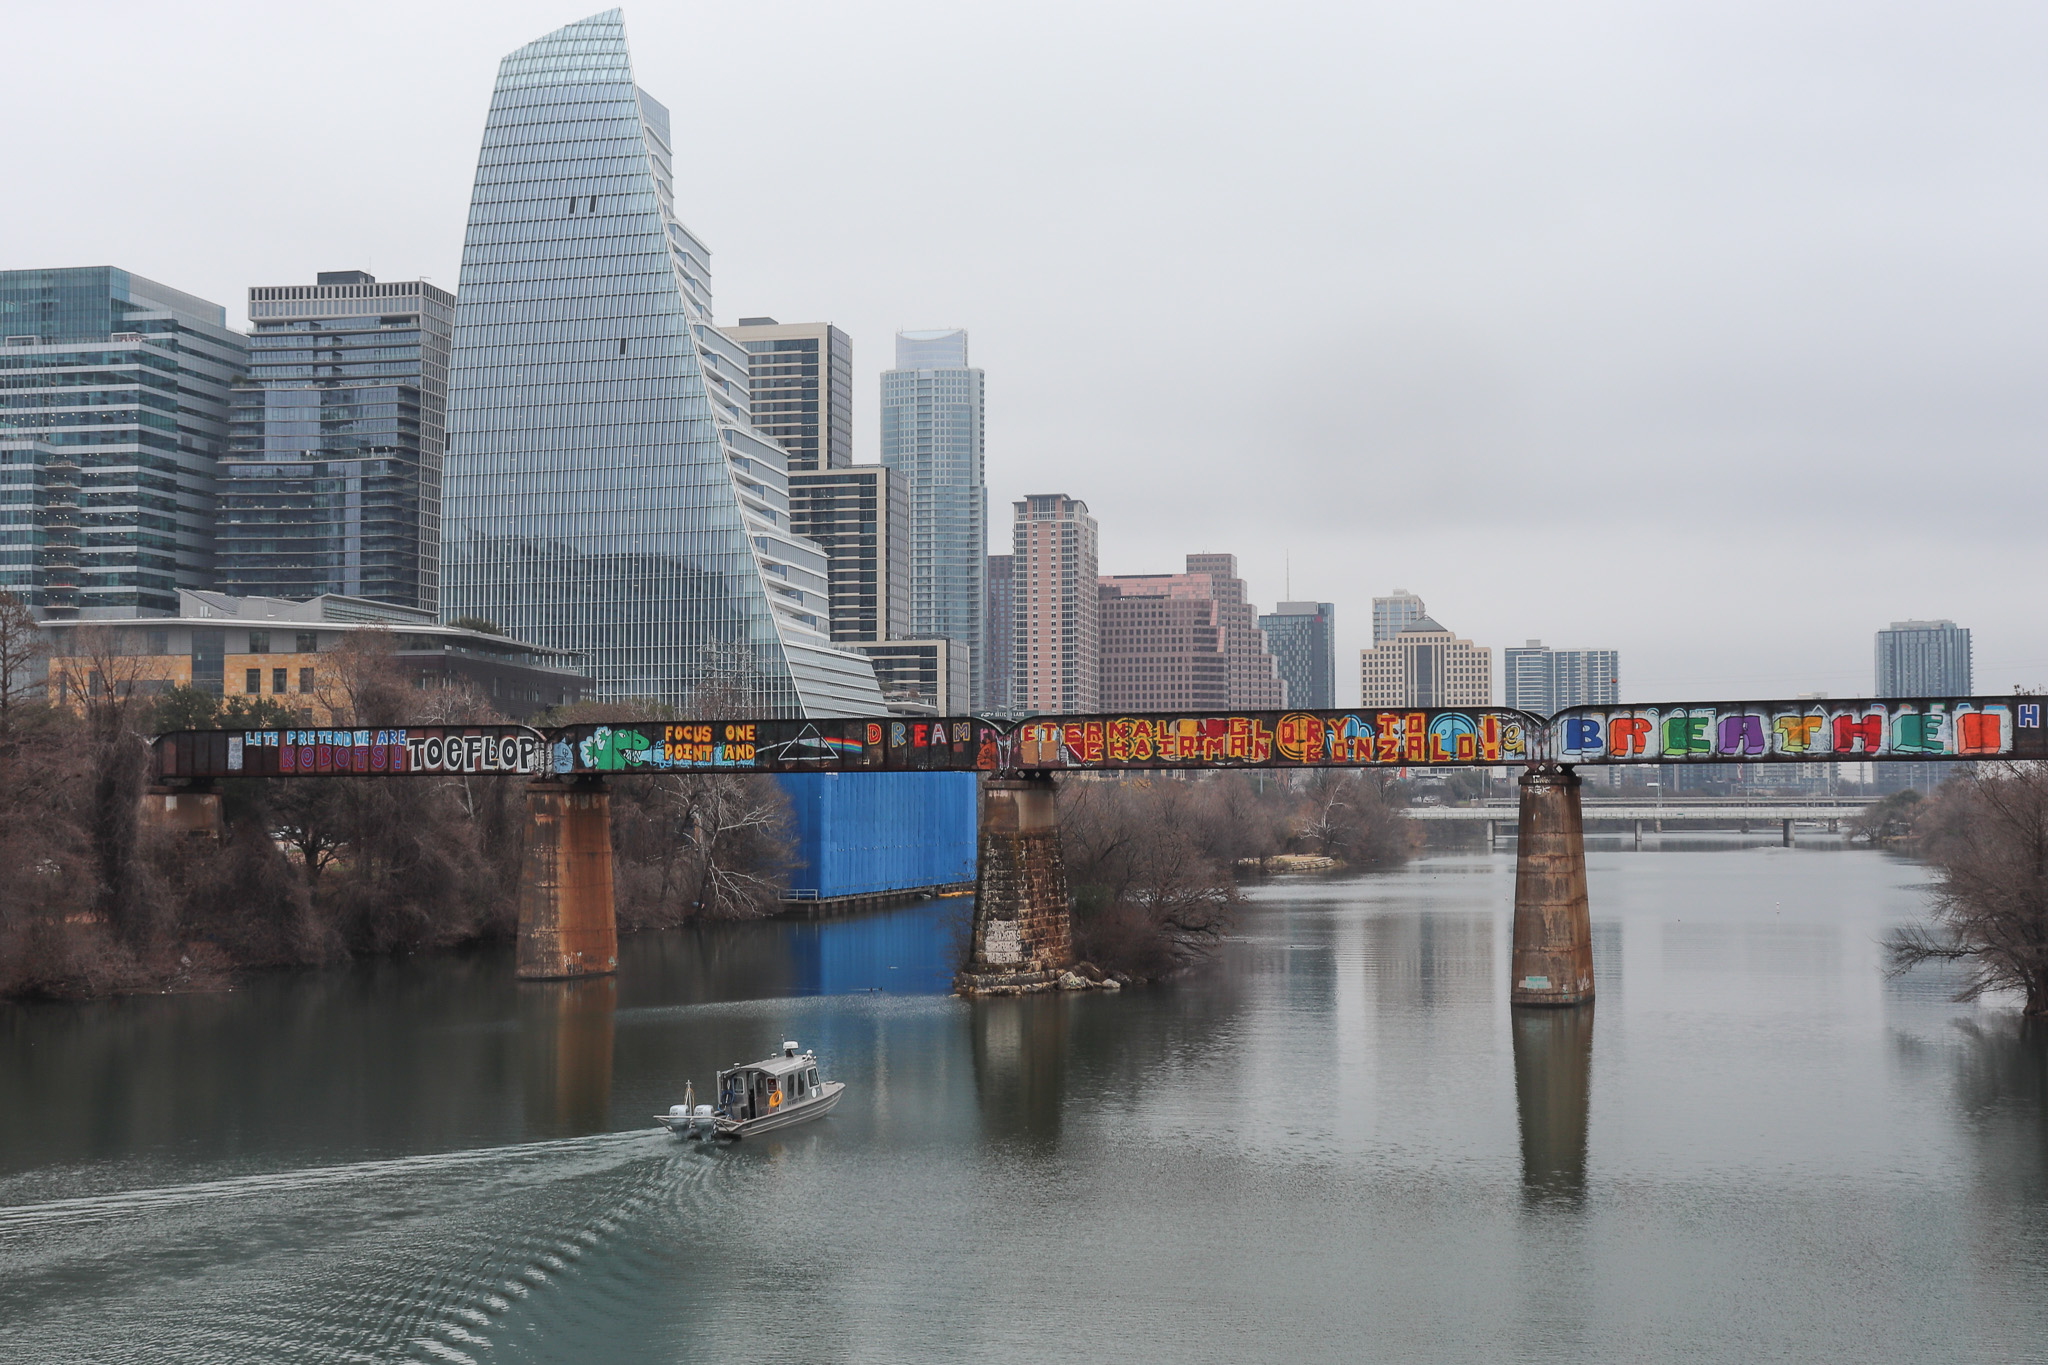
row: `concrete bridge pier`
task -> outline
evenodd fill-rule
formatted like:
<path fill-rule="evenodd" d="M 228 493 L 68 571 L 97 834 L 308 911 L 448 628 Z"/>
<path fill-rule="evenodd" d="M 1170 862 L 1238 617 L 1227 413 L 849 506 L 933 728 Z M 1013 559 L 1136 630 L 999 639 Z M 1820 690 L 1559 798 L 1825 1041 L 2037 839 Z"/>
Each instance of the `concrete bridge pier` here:
<path fill-rule="evenodd" d="M 1012 995 L 1049 989 L 1072 961 L 1070 905 L 1057 821 L 1055 780 L 1049 775 L 985 780 L 981 788 L 975 911 L 968 961 L 955 978 L 955 989 L 964 996 Z"/>
<path fill-rule="evenodd" d="M 609 797 L 601 778 L 584 777 L 565 781 L 541 779 L 527 786 L 527 825 L 519 901 L 517 974 L 520 979 L 539 980 L 610 974 L 618 968 Z"/>
<path fill-rule="evenodd" d="M 1782 844 L 1786 847 L 1792 847 L 1794 843 L 1793 823 L 1792 819 L 1785 819 L 1782 823 Z"/>
<path fill-rule="evenodd" d="M 1530 765 L 1521 778 L 1516 889 L 1511 960 L 1511 1005 L 1575 1005 L 1593 999 L 1594 986 L 1579 777 L 1568 764 L 1539 763 Z"/>

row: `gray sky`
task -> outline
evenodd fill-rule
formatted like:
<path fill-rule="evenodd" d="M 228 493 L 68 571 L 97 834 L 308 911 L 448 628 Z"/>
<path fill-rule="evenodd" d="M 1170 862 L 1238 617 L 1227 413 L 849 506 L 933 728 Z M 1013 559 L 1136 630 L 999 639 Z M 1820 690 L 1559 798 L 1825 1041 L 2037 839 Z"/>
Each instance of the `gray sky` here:
<path fill-rule="evenodd" d="M 925 4 L 784 0 L 776 5 L 626 5 L 638 79 L 675 111 L 680 211 L 711 248 L 718 315 L 834 320 L 855 340 L 858 461 L 876 458 L 876 382 L 897 328 L 965 325 L 989 382 L 990 521 L 1003 549 L 1013 497 L 1052 490 L 1084 498 L 1101 521 L 1104 572 L 1173 571 L 1186 551 L 1234 550 L 1263 606 L 1292 591 L 1339 605 L 1339 701 L 1355 701 L 1372 594 L 1407 586 L 1449 627 L 1495 649 L 1524 640 L 1621 649 L 1627 699 L 1867 691 L 1873 630 L 1898 617 L 1949 616 L 1974 629 L 1979 691 L 2048 682 L 2048 537 L 2042 534 L 2048 355 L 2048 10 L 2038 5 L 1770 4 Z M 455 285 L 470 181 L 498 58 L 599 3 L 394 4 L 19 6 L 1 21 L 16 58 L 0 91 L 1 266 L 116 264 L 223 303 L 240 326 L 246 289 L 346 267 Z"/>

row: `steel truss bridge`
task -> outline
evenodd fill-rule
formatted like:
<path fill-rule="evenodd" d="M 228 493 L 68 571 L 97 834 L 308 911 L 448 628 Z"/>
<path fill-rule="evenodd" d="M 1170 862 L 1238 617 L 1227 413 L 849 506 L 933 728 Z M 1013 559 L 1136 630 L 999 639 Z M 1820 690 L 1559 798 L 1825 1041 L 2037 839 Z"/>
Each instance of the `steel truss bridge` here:
<path fill-rule="evenodd" d="M 1548 718 L 1505 708 L 1424 708 L 1044 716 L 1011 722 L 982 718 L 682 719 L 540 728 L 512 725 L 278 729 L 173 733 L 155 740 L 155 779 L 173 784 L 229 777 L 502 775 L 546 779 L 703 772 L 977 771 L 1000 777 L 1141 770 L 1458 768 L 1515 765 L 1894 762 L 2048 759 L 2048 736 L 2038 695 L 1898 699 L 1740 701 L 1573 708 Z"/>

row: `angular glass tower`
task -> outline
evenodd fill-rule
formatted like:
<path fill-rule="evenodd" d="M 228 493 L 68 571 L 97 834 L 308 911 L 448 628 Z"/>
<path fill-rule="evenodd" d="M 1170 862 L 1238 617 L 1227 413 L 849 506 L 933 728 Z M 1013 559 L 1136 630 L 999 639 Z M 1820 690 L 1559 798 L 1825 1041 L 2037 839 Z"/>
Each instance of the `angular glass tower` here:
<path fill-rule="evenodd" d="M 485 616 L 516 637 L 583 653 L 601 698 L 645 697 L 686 705 L 706 686 L 727 693 L 720 705 L 760 715 L 881 714 L 883 701 L 867 660 L 831 647 L 825 553 L 790 528 L 786 455 L 750 426 L 747 352 L 713 327 L 707 251 L 675 215 L 669 111 L 635 85 L 621 12 L 613 10 L 567 26 L 506 56 L 499 69 L 474 186 L 455 313 L 444 509 L 442 614 Z"/>

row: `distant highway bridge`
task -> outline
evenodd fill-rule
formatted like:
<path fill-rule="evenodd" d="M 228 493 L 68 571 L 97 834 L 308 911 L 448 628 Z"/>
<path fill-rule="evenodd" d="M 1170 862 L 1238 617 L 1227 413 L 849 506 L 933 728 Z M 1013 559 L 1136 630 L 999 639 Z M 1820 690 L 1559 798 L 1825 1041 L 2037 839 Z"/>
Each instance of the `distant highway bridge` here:
<path fill-rule="evenodd" d="M 1664 823 L 1764 824 L 1779 823 L 1783 844 L 1792 845 L 1794 822 L 1826 822 L 1832 830 L 1842 821 L 1853 819 L 1878 798 L 1825 798 L 1800 800 L 1642 802 L 1638 801 L 1581 801 L 1583 823 L 1607 822 L 1633 825 L 1636 845 L 1641 846 L 1645 823 L 1660 830 Z M 1519 816 L 1520 804 L 1503 802 L 1464 806 L 1409 806 L 1402 813 L 1415 821 L 1486 823 L 1489 848 L 1496 844 L 1503 824 L 1513 827 Z"/>

